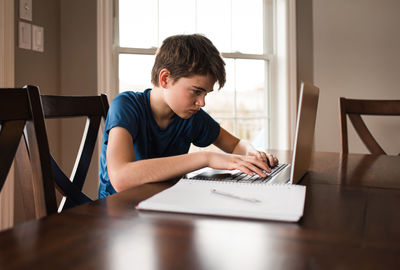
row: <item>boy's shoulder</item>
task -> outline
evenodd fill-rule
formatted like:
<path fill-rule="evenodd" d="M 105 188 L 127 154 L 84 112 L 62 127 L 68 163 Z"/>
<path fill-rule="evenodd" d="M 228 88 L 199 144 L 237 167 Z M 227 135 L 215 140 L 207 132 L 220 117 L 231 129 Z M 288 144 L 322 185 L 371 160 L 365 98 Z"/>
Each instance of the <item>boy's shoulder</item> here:
<path fill-rule="evenodd" d="M 113 101 L 115 103 L 140 103 L 146 103 L 149 95 L 149 91 L 152 89 L 146 89 L 146 90 L 142 92 L 130 91 L 126 91 L 122 92 L 115 97 Z"/>
<path fill-rule="evenodd" d="M 125 91 L 118 94 L 115 98 L 130 98 L 139 97 L 143 97 L 147 96 L 148 92 L 152 90 L 151 89 L 147 89 L 143 91 Z"/>
<path fill-rule="evenodd" d="M 123 118 L 128 119 L 139 115 L 143 116 L 148 114 L 150 103 L 148 99 L 149 93 L 148 93 L 150 89 L 146 89 L 146 90 L 142 92 L 128 91 L 122 92 L 117 95 L 111 102 L 109 110 L 109 114 L 118 118 L 123 116 Z"/>

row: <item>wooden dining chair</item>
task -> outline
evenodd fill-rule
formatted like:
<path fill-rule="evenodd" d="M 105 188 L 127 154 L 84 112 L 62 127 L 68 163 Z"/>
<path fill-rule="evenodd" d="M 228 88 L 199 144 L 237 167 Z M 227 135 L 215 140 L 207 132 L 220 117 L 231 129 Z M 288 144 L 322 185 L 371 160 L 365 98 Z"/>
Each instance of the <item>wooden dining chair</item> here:
<path fill-rule="evenodd" d="M 82 138 L 80 147 L 76 157 L 73 171 L 70 177 L 67 177 L 54 158 L 51 155 L 51 163 L 55 181 L 59 191 L 63 194 L 63 198 L 59 206 L 58 211 L 59 211 L 88 202 L 93 201 L 86 195 L 82 191 L 85 182 L 99 132 L 101 121 L 106 119 L 109 106 L 106 94 L 102 94 L 97 96 L 65 96 L 41 95 L 42 105 L 45 119 L 57 119 L 77 117 L 86 117 L 86 126 Z"/>
<path fill-rule="evenodd" d="M 25 169 L 29 167 L 31 171 L 25 175 L 24 179 L 20 179 L 22 183 L 22 195 L 25 199 L 28 197 L 33 198 L 33 202 L 27 202 L 23 205 L 30 208 L 29 218 L 40 218 L 57 212 L 57 205 L 50 160 L 49 150 L 42 109 L 40 103 L 39 90 L 35 87 L 30 86 L 25 88 L 14 88 L 0 89 L 0 192 L 4 185 L 13 160 L 16 160 L 16 167 Z M 16 154 L 21 151 L 22 147 L 27 155 L 26 161 L 22 165 L 22 160 L 17 160 Z M 28 131 L 32 136 L 26 137 Z M 34 202 L 34 206 L 30 205 Z"/>
<path fill-rule="evenodd" d="M 387 154 L 374 138 L 361 117 L 361 115 L 373 115 L 400 116 L 400 100 L 373 100 L 351 99 L 340 97 L 339 101 L 341 130 L 341 153 L 348 154 L 348 135 L 346 114 L 348 116 L 360 138 L 371 154 Z"/>

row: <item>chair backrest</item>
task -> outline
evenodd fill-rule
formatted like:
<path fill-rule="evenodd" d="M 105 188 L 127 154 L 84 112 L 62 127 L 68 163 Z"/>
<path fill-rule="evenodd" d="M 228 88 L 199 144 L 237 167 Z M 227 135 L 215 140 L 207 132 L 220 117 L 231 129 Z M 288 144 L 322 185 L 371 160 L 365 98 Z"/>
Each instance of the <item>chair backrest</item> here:
<path fill-rule="evenodd" d="M 86 117 L 87 120 L 79 151 L 75 160 L 75 164 L 70 178 L 66 176 L 55 160 L 51 157 L 53 172 L 57 188 L 64 196 L 59 207 L 59 211 L 91 201 L 89 197 L 85 195 L 82 191 L 94 150 L 101 122 L 106 119 L 109 106 L 106 94 L 102 94 L 97 96 L 63 96 L 41 95 L 41 100 L 45 118 L 48 119 L 78 117 Z"/>
<path fill-rule="evenodd" d="M 387 154 L 374 138 L 361 117 L 361 115 L 395 115 L 400 116 L 400 100 L 373 100 L 351 99 L 347 99 L 342 97 L 339 99 L 341 131 L 341 149 L 342 153 L 348 153 L 348 136 L 346 115 L 348 115 L 356 131 L 364 144 L 372 154 Z"/>
<path fill-rule="evenodd" d="M 57 207 L 55 191 L 53 182 L 48 143 L 40 100 L 39 91 L 36 87 L 29 86 L 24 88 L 14 88 L 0 89 L 0 192 L 4 184 L 14 158 L 16 158 L 17 148 L 20 152 L 19 146 L 25 148 L 28 157 L 26 161 L 31 164 L 21 164 L 22 160 L 18 160 L 19 167 L 31 166 L 31 173 L 25 179 L 21 179 L 25 188 L 23 191 L 27 191 L 26 186 L 31 193 L 34 201 L 35 207 L 31 207 L 35 213 L 30 214 L 38 218 L 57 212 Z M 25 136 L 27 132 L 31 133 L 30 137 Z"/>

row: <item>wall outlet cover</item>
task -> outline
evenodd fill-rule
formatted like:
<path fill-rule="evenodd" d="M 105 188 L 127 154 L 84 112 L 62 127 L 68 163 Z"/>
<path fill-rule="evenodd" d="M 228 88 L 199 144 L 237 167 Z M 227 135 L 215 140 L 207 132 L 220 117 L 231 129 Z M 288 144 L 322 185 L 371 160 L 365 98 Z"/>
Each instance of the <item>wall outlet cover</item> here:
<path fill-rule="evenodd" d="M 31 31 L 32 29 L 31 24 L 23 22 L 19 22 L 19 44 L 19 48 L 31 50 L 31 41 L 32 40 L 31 35 Z"/>
<path fill-rule="evenodd" d="M 32 26 L 32 50 L 34 51 L 43 52 L 44 50 L 44 28 L 39 26 L 33 25 Z"/>

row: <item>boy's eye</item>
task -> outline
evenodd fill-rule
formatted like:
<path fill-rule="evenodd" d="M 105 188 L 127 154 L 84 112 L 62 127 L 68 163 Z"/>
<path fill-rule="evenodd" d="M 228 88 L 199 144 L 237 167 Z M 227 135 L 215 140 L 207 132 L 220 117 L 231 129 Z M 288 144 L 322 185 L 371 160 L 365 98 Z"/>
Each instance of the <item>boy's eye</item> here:
<path fill-rule="evenodd" d="M 198 96 L 202 94 L 202 91 L 200 90 L 192 90 L 194 94 Z"/>

